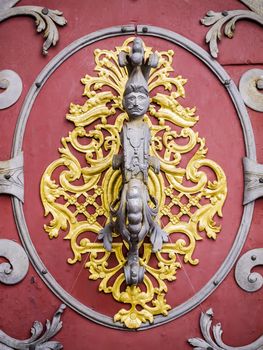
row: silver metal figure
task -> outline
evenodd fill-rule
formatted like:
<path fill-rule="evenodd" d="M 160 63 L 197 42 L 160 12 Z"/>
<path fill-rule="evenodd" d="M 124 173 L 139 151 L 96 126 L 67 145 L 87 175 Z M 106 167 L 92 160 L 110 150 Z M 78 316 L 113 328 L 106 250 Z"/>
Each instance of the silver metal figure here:
<path fill-rule="evenodd" d="M 127 264 L 124 268 L 126 284 L 131 285 L 136 285 L 143 281 L 145 269 L 140 265 L 139 258 L 139 248 L 141 243 L 148 234 L 154 252 L 162 249 L 162 244 L 168 240 L 167 235 L 160 227 L 156 221 L 158 210 L 157 200 L 148 192 L 148 171 L 150 166 L 157 175 L 160 170 L 160 164 L 158 159 L 149 155 L 149 149 L 151 138 L 150 130 L 147 124 L 143 120 L 144 115 L 148 110 L 150 101 L 147 82 L 151 68 L 156 67 L 158 63 L 158 58 L 157 54 L 151 54 L 147 60 L 144 59 L 143 41 L 139 38 L 134 39 L 130 55 L 121 52 L 119 56 L 119 63 L 121 67 L 126 66 L 129 74 L 129 78 L 126 84 L 123 99 L 123 106 L 129 117 L 129 121 L 124 123 L 121 136 L 122 149 L 123 153 L 114 156 L 112 165 L 113 169 L 121 169 L 122 177 L 122 185 L 119 197 L 111 204 L 111 216 L 110 221 L 100 233 L 99 238 L 103 240 L 105 249 L 110 251 L 112 243 L 112 232 L 119 233 L 128 244 L 129 248 Z M 149 204 L 153 203 L 153 209 Z"/>

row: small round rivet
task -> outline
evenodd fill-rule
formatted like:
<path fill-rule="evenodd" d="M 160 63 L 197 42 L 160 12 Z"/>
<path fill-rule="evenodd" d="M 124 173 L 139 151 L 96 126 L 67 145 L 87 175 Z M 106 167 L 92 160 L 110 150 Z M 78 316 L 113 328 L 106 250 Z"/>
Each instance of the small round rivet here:
<path fill-rule="evenodd" d="M 47 270 L 44 269 L 40 272 L 43 274 L 47 274 Z"/>
<path fill-rule="evenodd" d="M 252 255 L 251 258 L 252 261 L 255 261 L 257 259 L 256 255 Z"/>
<path fill-rule="evenodd" d="M 219 282 L 217 281 L 219 280 L 214 280 L 213 283 L 216 287 L 217 286 Z"/>
<path fill-rule="evenodd" d="M 143 33 L 147 33 L 148 32 L 148 28 L 147 27 L 143 27 L 142 30 Z"/>
<path fill-rule="evenodd" d="M 227 11 L 223 11 L 222 14 L 223 16 L 227 16 L 228 14 L 228 12 Z"/>
<path fill-rule="evenodd" d="M 48 7 L 47 9 L 46 7 L 41 10 L 41 11 L 43 15 L 47 15 L 49 12 Z"/>
<path fill-rule="evenodd" d="M 7 181 L 8 180 L 11 178 L 11 175 L 9 174 L 5 174 L 4 177 Z"/>
<path fill-rule="evenodd" d="M 261 178 L 263 177 L 259 178 L 259 183 L 263 183 L 263 178 Z"/>

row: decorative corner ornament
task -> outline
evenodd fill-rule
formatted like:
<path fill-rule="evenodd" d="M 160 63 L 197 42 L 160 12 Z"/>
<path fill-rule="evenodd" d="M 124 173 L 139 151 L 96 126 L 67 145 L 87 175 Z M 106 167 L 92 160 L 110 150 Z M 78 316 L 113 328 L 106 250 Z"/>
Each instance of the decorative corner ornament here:
<path fill-rule="evenodd" d="M 41 197 L 46 216 L 50 213 L 54 218 L 44 227 L 50 238 L 56 238 L 64 229 L 69 231 L 64 238 L 69 240 L 74 257 L 67 260 L 71 264 L 81 261 L 83 255 L 89 253 L 85 266 L 89 271 L 91 280 L 100 280 L 99 291 L 110 294 L 118 302 L 130 305 L 129 309 L 123 308 L 113 317 L 115 322 L 120 321 L 128 328 L 139 328 L 142 323 L 153 323 L 155 315 L 167 315 L 170 308 L 164 297 L 168 289 L 167 283 L 175 280 L 177 269 L 182 266 L 177 260 L 177 254 L 182 255 L 185 263 L 197 265 L 199 260 L 192 257 L 198 240 L 203 240 L 201 232 L 205 232 L 208 238 L 215 239 L 222 228 L 215 221 L 215 214 L 222 216 L 222 209 L 227 193 L 226 177 L 220 166 L 206 157 L 207 151 L 204 140 L 192 128 L 198 120 L 194 108 L 185 108 L 177 102 L 177 97 L 184 97 L 186 80 L 180 76 L 171 77 L 173 51 L 151 53 L 153 49 L 144 46 L 141 40 L 130 38 L 114 51 L 95 49 L 97 78 L 87 75 L 81 81 L 85 85 L 84 94 L 88 98 L 84 105 L 71 104 L 67 119 L 75 124 L 74 130 L 61 140 L 62 146 L 59 150 L 61 157 L 48 166 L 41 179 Z M 205 171 L 206 166 L 213 171 L 215 178 L 211 183 Z M 52 175 L 61 165 L 66 167 L 57 178 Z M 84 156 L 86 165 L 81 165 L 78 156 Z M 181 161 L 187 158 L 187 165 L 183 167 Z M 164 87 L 164 93 L 155 90 Z M 152 267 L 150 260 L 155 262 Z M 111 266 L 114 259 L 115 265 Z"/>
<path fill-rule="evenodd" d="M 243 3 L 252 10 L 236 10 L 217 12 L 212 11 L 208 11 L 205 17 L 201 19 L 201 23 L 206 26 L 212 26 L 209 30 L 206 35 L 206 41 L 209 45 L 210 53 L 212 57 L 217 58 L 219 50 L 218 51 L 217 40 L 221 40 L 222 34 L 222 29 L 224 25 L 224 34 L 229 38 L 233 38 L 234 35 L 235 25 L 238 20 L 245 19 L 254 21 L 259 24 L 263 25 L 263 0 L 239 0 Z"/>
<path fill-rule="evenodd" d="M 61 304 L 59 308 L 55 313 L 53 317 L 51 323 L 48 319 L 46 322 L 46 329 L 44 333 L 43 332 L 44 328 L 42 323 L 38 321 L 34 321 L 31 331 L 32 336 L 28 339 L 24 340 L 19 340 L 11 337 L 6 334 L 0 329 L 0 349 L 7 350 L 12 350 L 16 349 L 25 350 L 48 350 L 46 349 L 55 350 L 59 350 L 63 348 L 62 344 L 57 341 L 49 341 L 54 336 L 61 330 L 62 326 L 61 316 L 66 307 L 64 304 Z"/>
<path fill-rule="evenodd" d="M 28 15 L 34 17 L 36 21 L 37 32 L 41 32 L 44 31 L 44 37 L 46 39 L 43 45 L 42 53 L 46 56 L 51 45 L 55 46 L 59 38 L 59 34 L 55 24 L 63 26 L 67 23 L 66 19 L 62 15 L 64 14 L 60 11 L 56 10 L 52 10 L 45 7 L 33 6 L 26 6 L 12 7 L 19 1 L 11 0 L 2 0 L 0 7 L 0 22 L 1 22 L 11 17 L 24 15 Z"/>
<path fill-rule="evenodd" d="M 203 334 L 204 339 L 198 338 L 191 338 L 187 341 L 192 345 L 194 350 L 253 350 L 262 350 L 263 344 L 263 335 L 261 336 L 254 342 L 244 346 L 233 347 L 225 344 L 222 339 L 223 329 L 222 331 L 221 323 L 217 323 L 212 329 L 213 338 L 211 335 L 211 328 L 213 315 L 213 311 L 211 308 L 204 313 L 201 313 L 200 321 L 200 325 L 202 336 Z"/>

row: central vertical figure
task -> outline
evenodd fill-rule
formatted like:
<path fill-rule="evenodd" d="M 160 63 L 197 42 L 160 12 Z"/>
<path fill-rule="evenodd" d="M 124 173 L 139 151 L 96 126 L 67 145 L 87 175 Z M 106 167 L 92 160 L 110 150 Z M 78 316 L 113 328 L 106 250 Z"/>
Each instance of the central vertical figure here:
<path fill-rule="evenodd" d="M 157 175 L 160 170 L 159 160 L 155 157 L 149 156 L 149 149 L 151 137 L 149 127 L 143 120 L 144 115 L 147 111 L 150 103 L 148 88 L 148 79 L 151 68 L 157 67 L 158 63 L 158 58 L 157 54 L 151 54 L 147 60 L 144 59 L 144 52 L 143 43 L 140 38 L 135 38 L 132 46 L 130 56 L 123 52 L 119 53 L 119 65 L 122 67 L 126 66 L 128 71 L 129 77 L 125 87 L 123 98 L 123 106 L 129 117 L 129 121 L 124 124 L 121 134 L 121 140 L 123 153 L 114 156 L 112 166 L 114 170 L 121 169 L 122 177 L 122 185 L 119 196 L 111 205 L 111 214 L 110 221 L 100 233 L 99 239 L 103 239 L 105 249 L 110 251 L 112 243 L 112 233 L 115 232 L 121 235 L 124 240 L 128 243 L 129 247 L 126 266 L 124 268 L 125 278 L 127 285 L 135 285 L 143 281 L 145 269 L 140 265 L 139 256 L 139 250 L 140 244 L 148 234 L 154 252 L 161 249 L 163 242 L 168 242 L 167 234 L 163 231 L 155 220 L 158 213 L 158 207 L 157 200 L 151 196 L 148 190 L 148 171 L 150 166 Z"/>

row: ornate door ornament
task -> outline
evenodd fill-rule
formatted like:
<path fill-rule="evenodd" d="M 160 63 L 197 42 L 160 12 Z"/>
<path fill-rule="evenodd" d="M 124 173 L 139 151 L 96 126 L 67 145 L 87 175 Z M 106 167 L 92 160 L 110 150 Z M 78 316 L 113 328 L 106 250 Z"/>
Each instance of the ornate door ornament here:
<path fill-rule="evenodd" d="M 30 331 L 31 331 L 31 337 L 23 340 L 14 338 L 10 336 L 1 330 L 0 331 L 0 350 L 25 350 L 29 349 L 36 350 L 46 349 L 53 350 L 58 350 L 63 349 L 63 345 L 58 341 L 54 340 L 50 340 L 61 330 L 62 324 L 61 317 L 66 307 L 64 304 L 61 304 L 54 314 L 51 320 L 47 319 L 45 326 L 39 321 L 34 321 Z"/>
<path fill-rule="evenodd" d="M 227 194 L 226 177 L 220 166 L 206 157 L 207 151 L 204 138 L 200 137 L 192 128 L 198 121 L 194 108 L 183 107 L 176 99 L 185 95 L 186 79 L 173 74 L 173 51 L 152 53 L 152 49 L 143 45 L 140 38 L 126 40 L 121 47 L 117 47 L 115 51 L 94 50 L 97 77 L 85 76 L 82 80 L 86 102 L 82 106 L 71 103 L 69 114 L 65 117 L 74 123 L 75 129 L 62 139 L 61 157 L 50 165 L 43 174 L 41 185 L 41 198 L 47 215 L 51 213 L 52 219 L 45 229 L 51 239 L 58 236 L 63 230 L 68 232 L 64 238 L 70 241 L 73 257 L 68 260 L 71 265 L 83 259 L 83 255 L 89 254 L 85 266 L 89 271 L 89 279 L 100 280 L 99 291 L 111 294 L 116 301 L 130 305 L 127 309 L 122 307 L 114 317 L 114 321 L 121 321 L 129 328 L 138 328 L 142 322 L 153 322 L 153 315 L 166 315 L 170 307 L 164 298 L 170 282 L 176 279 L 177 269 L 181 267 L 176 254 L 183 255 L 185 263 L 197 265 L 199 260 L 192 257 L 198 240 L 202 240 L 201 230 L 210 238 L 215 239 L 220 229 L 214 218 L 216 214 L 222 217 L 222 208 Z M 209 181 L 205 168 L 214 172 L 214 182 Z M 168 92 L 161 93 L 156 90 L 161 86 Z M 85 156 L 85 165 L 80 163 L 81 156 Z M 186 166 L 182 165 L 187 156 Z M 58 178 L 53 174 L 59 172 Z"/>
<path fill-rule="evenodd" d="M 217 45 L 217 41 L 222 39 L 222 30 L 229 39 L 233 38 L 237 21 L 244 20 L 250 20 L 255 22 L 263 26 L 263 0 L 239 0 L 247 6 L 251 10 L 245 10 L 241 9 L 235 10 L 225 10 L 221 12 L 208 11 L 205 17 L 201 19 L 201 23 L 206 26 L 211 26 L 205 37 L 206 41 L 209 45 L 209 49 L 211 54 L 214 58 L 217 58 L 219 50 Z"/>
<path fill-rule="evenodd" d="M 59 33 L 56 24 L 63 27 L 67 22 L 60 10 L 52 10 L 45 7 L 33 6 L 23 6 L 13 7 L 21 0 L 2 0 L 0 4 L 0 23 L 10 18 L 17 16 L 29 16 L 34 17 L 38 33 L 45 31 L 43 35 L 45 39 L 42 48 L 42 55 L 48 55 L 48 50 L 51 46 L 55 46 L 59 39 Z M 6 68 L 5 70 L 0 71 L 0 88 L 4 90 L 0 95 L 0 109 L 6 108 L 14 104 L 19 98 L 22 92 L 23 85 L 20 76 L 15 72 Z"/>
<path fill-rule="evenodd" d="M 0 23 L 6 20 L 15 16 L 30 16 L 35 18 L 35 22 L 37 27 L 37 32 L 39 33 L 44 31 L 45 42 L 43 43 L 42 50 L 43 55 L 48 55 L 48 50 L 51 46 L 55 46 L 59 39 L 59 33 L 56 24 L 60 26 L 64 26 L 67 22 L 63 15 L 61 11 L 57 10 L 53 10 L 45 7 L 35 6 L 21 6 L 13 7 L 21 0 L 2 0 L 0 6 Z"/>
<path fill-rule="evenodd" d="M 172 309 L 166 299 L 167 291 L 180 276 L 177 272 L 182 266 L 180 256 L 185 264 L 198 265 L 199 260 L 193 256 L 200 241 L 206 236 L 214 240 L 221 229 L 216 217 L 221 215 L 227 192 L 226 177 L 221 167 L 207 156 L 208 151 L 203 136 L 198 134 L 198 117 L 193 106 L 187 107 L 180 103 L 180 98 L 185 96 L 186 79 L 177 73 L 172 50 L 155 52 L 139 39 L 130 38 L 113 50 L 95 49 L 95 75 L 86 75 L 82 80 L 86 100 L 83 105 L 71 103 L 66 119 L 73 123 L 73 130 L 61 138 L 60 158 L 54 161 L 46 168 L 41 181 L 41 197 L 45 212 L 49 217 L 44 228 L 51 239 L 61 236 L 70 243 L 72 256 L 68 256 L 68 263 L 73 265 L 81 261 L 87 270 L 87 278 L 97 281 L 99 291 L 111 295 L 120 306 L 116 313 L 109 316 L 93 310 L 70 295 L 54 278 L 45 266 L 34 247 L 25 221 L 21 199 L 13 198 L 15 214 L 21 238 L 34 266 L 52 291 L 71 307 L 83 315 L 101 324 L 118 329 L 144 329 L 165 323 L 188 312 L 206 298 L 222 281 L 233 266 L 244 244 L 253 212 L 253 202 L 246 202 L 240 227 L 230 250 L 219 269 L 206 284 L 193 297 Z M 234 84 L 220 65 L 198 46 L 177 34 L 160 28 L 148 26 L 137 26 L 137 34 L 163 38 L 189 51 L 203 61 L 224 85 L 235 105 L 243 128 L 247 159 L 256 161 L 253 134 L 245 108 Z M 90 34 L 72 43 L 50 62 L 36 79 L 27 96 L 20 115 L 13 144 L 13 158 L 21 152 L 26 125 L 34 100 L 50 75 L 68 58 L 82 48 L 99 40 L 136 32 L 133 26 L 109 28 Z"/>
<path fill-rule="evenodd" d="M 191 344 L 194 350 L 254 350 L 261 350 L 263 345 L 263 335 L 254 341 L 249 344 L 244 345 L 236 347 L 227 344 L 223 341 L 222 337 L 224 332 L 223 331 L 221 323 L 218 323 L 212 326 L 214 313 L 210 307 L 206 312 L 202 312 L 200 318 L 200 328 L 203 338 L 192 338 L 188 339 L 189 344 Z"/>
<path fill-rule="evenodd" d="M 205 39 L 209 46 L 211 56 L 217 59 L 219 50 L 218 47 L 217 42 L 221 40 L 223 31 L 228 38 L 233 39 L 237 20 L 248 20 L 256 22 L 262 26 L 263 24 L 263 0 L 239 0 L 247 6 L 251 10 L 236 10 L 217 12 L 211 11 L 213 10 L 208 11 L 205 17 L 201 19 L 201 23 L 206 26 L 212 26 L 207 33 Z M 240 93 L 246 105 L 254 110 L 262 112 L 263 110 L 263 98 L 262 94 L 263 84 L 263 69 L 250 69 L 242 75 L 239 84 Z"/>

